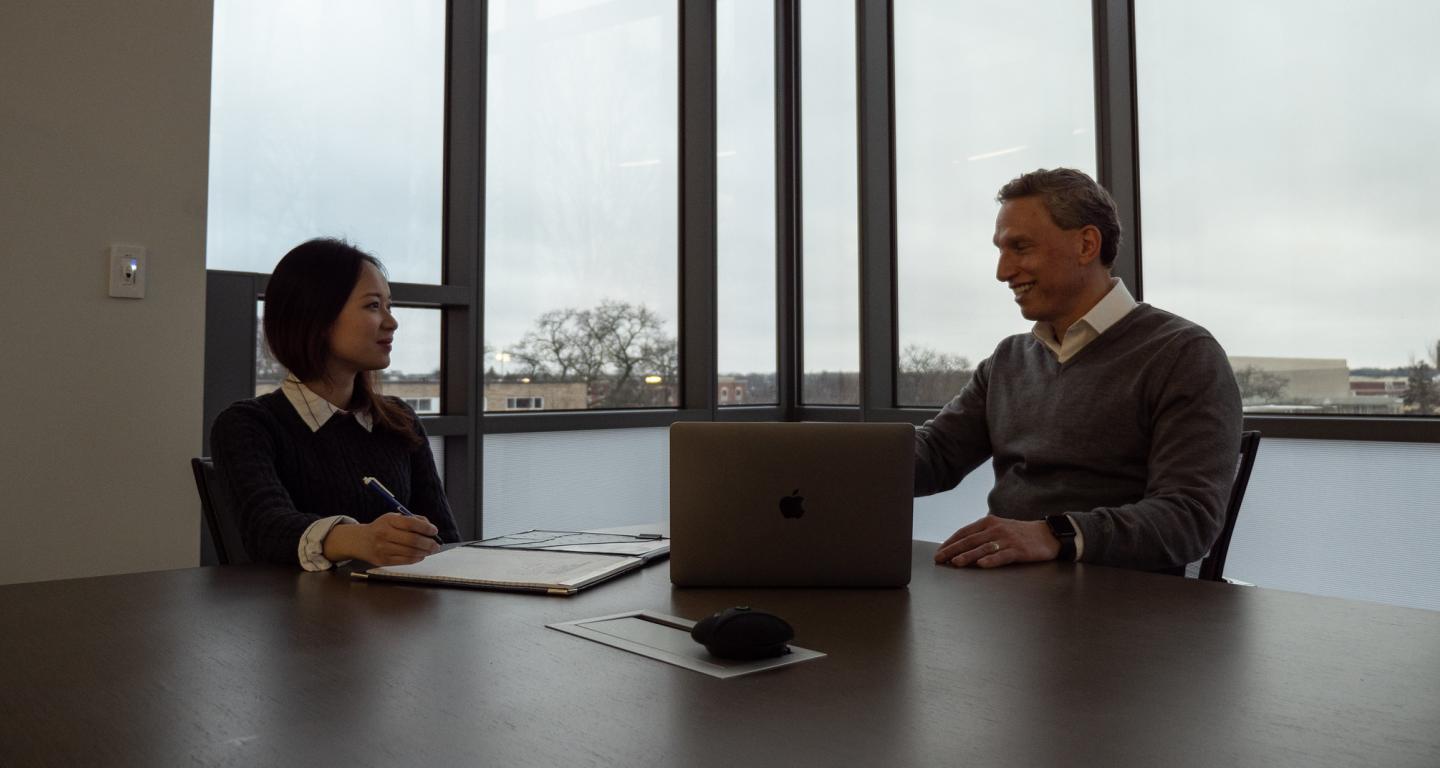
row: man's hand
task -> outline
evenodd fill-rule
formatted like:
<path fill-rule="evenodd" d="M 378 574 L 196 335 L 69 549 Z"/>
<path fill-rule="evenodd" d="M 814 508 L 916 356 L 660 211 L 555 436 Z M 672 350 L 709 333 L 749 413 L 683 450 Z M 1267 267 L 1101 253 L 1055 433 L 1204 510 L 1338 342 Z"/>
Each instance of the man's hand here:
<path fill-rule="evenodd" d="M 439 546 L 433 538 L 439 530 L 424 517 L 408 517 L 392 511 L 367 524 L 341 524 L 333 527 L 323 542 L 323 555 L 332 562 L 356 559 L 375 565 L 395 565 L 416 563 L 439 550 Z"/>
<path fill-rule="evenodd" d="M 942 544 L 935 554 L 935 563 L 940 564 L 949 563 L 957 567 L 977 565 L 983 568 L 993 568 L 1017 562 L 1028 562 L 1054 560 L 1059 553 L 1060 545 L 1044 521 L 1019 521 L 988 515 L 960 529 Z"/>

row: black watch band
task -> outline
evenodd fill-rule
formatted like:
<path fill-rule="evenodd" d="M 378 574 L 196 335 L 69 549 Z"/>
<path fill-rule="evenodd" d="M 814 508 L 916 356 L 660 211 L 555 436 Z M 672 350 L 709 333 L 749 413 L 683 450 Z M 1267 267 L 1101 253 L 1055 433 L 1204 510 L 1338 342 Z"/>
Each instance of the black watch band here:
<path fill-rule="evenodd" d="M 1051 532 L 1059 542 L 1060 549 L 1056 559 L 1061 561 L 1072 562 L 1076 560 L 1076 549 L 1075 545 L 1076 529 L 1067 515 L 1063 514 L 1046 516 L 1045 520 Z"/>

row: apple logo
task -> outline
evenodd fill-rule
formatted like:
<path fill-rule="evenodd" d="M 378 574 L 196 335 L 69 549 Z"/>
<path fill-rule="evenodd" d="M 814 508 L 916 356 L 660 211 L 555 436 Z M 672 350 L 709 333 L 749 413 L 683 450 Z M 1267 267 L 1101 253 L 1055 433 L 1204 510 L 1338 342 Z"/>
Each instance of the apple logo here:
<path fill-rule="evenodd" d="M 800 518 L 804 513 L 803 505 L 804 497 L 799 495 L 799 491 L 797 487 L 792 493 L 792 495 L 782 497 L 779 503 L 780 511 L 785 518 Z"/>

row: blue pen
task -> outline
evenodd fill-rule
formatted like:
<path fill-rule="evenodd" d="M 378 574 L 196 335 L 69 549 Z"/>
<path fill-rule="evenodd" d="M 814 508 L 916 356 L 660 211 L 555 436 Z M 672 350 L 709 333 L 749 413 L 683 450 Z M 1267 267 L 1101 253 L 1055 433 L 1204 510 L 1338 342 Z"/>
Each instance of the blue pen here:
<path fill-rule="evenodd" d="M 366 476 L 361 479 L 363 484 L 381 498 L 392 511 L 398 512 L 407 517 L 414 517 L 416 516 L 395 497 L 388 490 L 377 478 Z M 445 543 L 436 535 L 434 539 L 439 545 Z"/>

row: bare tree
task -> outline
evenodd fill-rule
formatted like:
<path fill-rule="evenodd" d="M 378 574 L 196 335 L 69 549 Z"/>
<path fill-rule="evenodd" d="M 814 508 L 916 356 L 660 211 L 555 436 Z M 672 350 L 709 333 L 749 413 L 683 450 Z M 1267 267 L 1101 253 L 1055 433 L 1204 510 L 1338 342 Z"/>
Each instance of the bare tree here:
<path fill-rule="evenodd" d="M 572 308 L 545 312 L 536 319 L 533 329 L 511 348 L 510 353 L 517 366 L 526 376 L 534 378 L 553 378 L 560 381 L 585 380 L 603 367 L 592 349 L 588 348 L 577 318 L 578 312 Z"/>
<path fill-rule="evenodd" d="M 534 326 L 510 352 L 527 376 L 541 380 L 584 382 L 599 394 L 598 407 L 613 407 L 669 404 L 678 373 L 678 348 L 676 340 L 666 334 L 664 319 L 642 304 L 606 300 L 591 309 L 566 308 L 548 311 L 536 319 Z M 645 384 L 646 377 L 659 377 L 660 385 Z"/>
<path fill-rule="evenodd" d="M 1283 399 L 1289 379 L 1280 375 L 1251 366 L 1246 366 L 1234 372 L 1244 402 L 1274 403 Z"/>
<path fill-rule="evenodd" d="M 914 344 L 905 346 L 900 355 L 896 394 L 898 403 L 902 405 L 941 405 L 958 394 L 973 376 L 973 368 L 968 358 L 941 352 Z"/>

